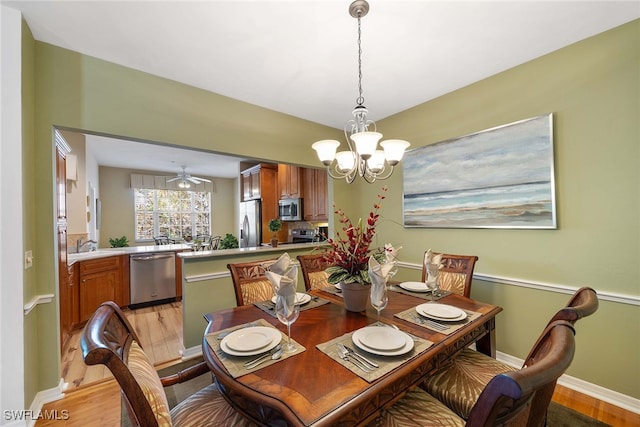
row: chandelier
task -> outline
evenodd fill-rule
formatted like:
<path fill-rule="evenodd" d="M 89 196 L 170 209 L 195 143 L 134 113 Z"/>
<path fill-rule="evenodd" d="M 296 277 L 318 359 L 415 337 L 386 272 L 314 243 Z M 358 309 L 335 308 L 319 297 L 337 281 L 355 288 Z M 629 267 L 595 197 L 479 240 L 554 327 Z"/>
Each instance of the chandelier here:
<path fill-rule="evenodd" d="M 327 167 L 329 175 L 335 179 L 345 179 L 348 183 L 352 183 L 358 175 L 369 183 L 373 183 L 377 179 L 387 179 L 393 172 L 393 167 L 399 163 L 403 156 L 406 149 L 410 144 L 406 141 L 397 139 L 386 140 L 380 143 L 382 150 L 378 150 L 378 141 L 384 136 L 378 132 L 374 121 L 367 119 L 368 110 L 364 105 L 364 100 L 362 88 L 362 74 L 361 19 L 369 12 L 369 3 L 364 0 L 356 0 L 349 6 L 349 12 L 352 17 L 357 18 L 358 24 L 358 87 L 359 95 L 356 101 L 356 106 L 352 113 L 354 118 L 348 121 L 343 129 L 349 150 L 336 152 L 341 143 L 336 140 L 324 140 L 315 142 L 312 147 L 316 152 L 321 162 Z M 333 168 L 330 166 L 336 161 Z"/>

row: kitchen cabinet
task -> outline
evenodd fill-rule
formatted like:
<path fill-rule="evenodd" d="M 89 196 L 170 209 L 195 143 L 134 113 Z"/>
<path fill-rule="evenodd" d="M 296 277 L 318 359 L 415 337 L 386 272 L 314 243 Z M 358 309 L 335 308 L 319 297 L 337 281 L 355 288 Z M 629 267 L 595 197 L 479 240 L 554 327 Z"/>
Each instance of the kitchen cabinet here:
<path fill-rule="evenodd" d="M 79 265 L 79 322 L 86 322 L 102 302 L 109 301 L 113 301 L 120 306 L 125 306 L 129 305 L 129 259 L 128 255 L 107 257 L 77 262 Z"/>
<path fill-rule="evenodd" d="M 304 200 L 304 221 L 328 221 L 328 186 L 327 173 L 325 169 L 304 168 L 303 173 L 303 184 L 305 197 Z"/>
<path fill-rule="evenodd" d="M 69 266 L 63 266 L 65 277 L 61 272 L 61 277 L 59 298 L 61 341 L 61 346 L 64 347 L 65 342 L 70 335 L 72 331 L 79 323 L 79 304 L 78 273 L 78 264 L 76 263 Z"/>
<path fill-rule="evenodd" d="M 242 201 L 254 200 L 263 198 L 263 193 L 268 193 L 270 188 L 275 188 L 276 177 L 277 173 L 277 166 L 268 164 L 259 164 L 241 172 L 242 182 Z"/>
<path fill-rule="evenodd" d="M 301 168 L 297 166 L 282 164 L 278 165 L 278 181 L 281 198 L 301 198 L 303 193 L 301 175 Z"/>

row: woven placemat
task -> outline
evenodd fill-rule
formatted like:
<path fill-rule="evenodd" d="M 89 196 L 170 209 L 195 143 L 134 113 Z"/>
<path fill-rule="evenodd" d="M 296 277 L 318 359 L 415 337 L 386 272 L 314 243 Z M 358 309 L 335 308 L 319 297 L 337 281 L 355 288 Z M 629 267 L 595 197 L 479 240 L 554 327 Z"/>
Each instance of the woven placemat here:
<path fill-rule="evenodd" d="M 395 292 L 401 293 L 423 299 L 427 300 L 431 300 L 431 292 L 414 292 L 404 289 L 397 285 L 391 285 L 388 289 Z M 452 292 L 444 290 L 439 290 L 437 295 L 434 295 L 433 301 L 436 301 L 445 297 L 451 294 Z"/>
<path fill-rule="evenodd" d="M 394 314 L 394 316 L 419 326 L 432 330 L 432 331 L 448 335 L 456 331 L 464 326 L 471 321 L 481 316 L 481 313 L 464 310 L 467 314 L 467 317 L 461 321 L 452 322 L 438 321 L 425 318 L 419 314 L 414 307 L 398 313 Z M 433 326 L 433 322 L 437 325 L 442 325 L 442 327 Z"/>
<path fill-rule="evenodd" d="M 317 348 L 337 362 L 368 382 L 372 382 L 385 375 L 409 360 L 415 357 L 433 345 L 433 342 L 417 337 L 410 335 L 414 342 L 414 346 L 412 350 L 402 355 L 396 356 L 382 356 L 367 352 L 355 346 L 352 340 L 352 336 L 353 332 L 351 332 L 321 344 L 316 345 Z M 351 362 L 343 359 L 339 357 L 337 344 L 342 344 L 354 350 L 363 355 L 368 359 L 378 364 L 380 367 L 370 372 L 366 372 Z"/>
<path fill-rule="evenodd" d="M 310 301 L 307 303 L 299 306 L 299 309 L 301 312 L 307 310 L 315 308 L 329 303 L 330 301 L 321 298 L 316 296 L 312 296 Z M 270 299 L 265 301 L 255 302 L 254 305 L 255 306 L 273 317 L 277 317 L 275 310 L 275 305 Z"/>
<path fill-rule="evenodd" d="M 249 369 L 243 365 L 247 362 L 257 358 L 261 355 L 243 356 L 235 356 L 227 354 L 221 349 L 220 344 L 224 336 L 233 331 L 247 327 L 256 326 L 263 326 L 277 329 L 263 319 L 241 325 L 236 326 L 208 334 L 205 337 L 208 344 L 215 352 L 219 359 L 230 374 L 235 378 L 239 377 L 248 373 L 253 372 L 281 361 L 305 351 L 307 349 L 292 339 L 291 341 L 296 347 L 295 351 L 289 353 L 283 352 L 281 358 L 276 360 L 270 359 L 253 368 Z M 281 344 L 286 346 L 287 336 L 279 331 L 282 337 Z"/>

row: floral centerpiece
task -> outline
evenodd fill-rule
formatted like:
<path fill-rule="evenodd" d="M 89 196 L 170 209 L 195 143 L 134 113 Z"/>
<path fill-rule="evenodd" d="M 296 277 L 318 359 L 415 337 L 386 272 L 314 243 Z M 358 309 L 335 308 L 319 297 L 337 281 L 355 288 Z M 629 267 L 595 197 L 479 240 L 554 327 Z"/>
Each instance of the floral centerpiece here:
<path fill-rule="evenodd" d="M 383 186 L 381 191 L 369 214 L 365 225 L 360 218 L 355 226 L 342 209 L 336 208 L 334 202 L 334 213 L 339 216 L 339 222 L 342 226 L 342 233 L 337 230 L 335 239 L 328 239 L 329 248 L 325 254 L 324 259 L 330 266 L 325 270 L 328 275 L 328 282 L 333 284 L 342 283 L 346 284 L 357 283 L 364 285 L 371 285 L 368 270 L 368 263 L 370 256 L 374 256 L 377 260 L 381 261 L 385 260 L 385 248 L 370 248 L 376 232 L 376 225 L 379 219 L 379 211 L 382 202 L 386 197 L 387 186 Z"/>

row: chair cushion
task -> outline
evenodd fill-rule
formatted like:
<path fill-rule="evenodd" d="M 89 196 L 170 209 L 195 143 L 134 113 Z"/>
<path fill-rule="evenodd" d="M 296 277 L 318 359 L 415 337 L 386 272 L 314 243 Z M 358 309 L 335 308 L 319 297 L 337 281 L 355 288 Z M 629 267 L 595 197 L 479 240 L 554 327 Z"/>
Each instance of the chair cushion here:
<path fill-rule="evenodd" d="M 461 273 L 445 272 L 440 272 L 439 276 L 440 284 L 440 289 L 444 290 L 449 291 L 456 294 L 464 295 L 464 291 L 466 278 L 466 274 Z"/>
<path fill-rule="evenodd" d="M 191 426 L 197 427 L 204 426 L 229 426 L 240 427 L 257 426 L 239 414 L 223 397 L 218 390 L 216 384 L 211 384 L 190 396 L 171 410 L 171 417 L 174 426 L 178 427 Z"/>
<path fill-rule="evenodd" d="M 457 356 L 443 369 L 426 380 L 421 386 L 430 394 L 445 404 L 462 418 L 467 419 L 472 408 L 485 387 L 494 376 L 503 373 L 518 370 L 512 367 L 474 350 L 465 349 Z"/>
<path fill-rule="evenodd" d="M 166 395 L 158 374 L 141 347 L 137 343 L 136 341 L 132 341 L 129 352 L 127 365 L 130 371 L 141 388 L 155 415 L 159 426 L 172 426 Z"/>
<path fill-rule="evenodd" d="M 328 279 L 328 274 L 324 271 L 319 271 L 315 272 L 312 272 L 308 274 L 310 285 L 310 290 L 319 289 L 329 286 Z"/>
<path fill-rule="evenodd" d="M 390 408 L 384 411 L 382 415 L 368 425 L 382 427 L 423 426 L 421 427 L 436 426 L 447 426 L 451 427 L 464 426 L 466 422 L 436 399 L 423 390 L 418 388 L 410 391 Z"/>
<path fill-rule="evenodd" d="M 243 301 L 245 305 L 251 304 L 262 301 L 269 300 L 274 296 L 273 287 L 270 281 L 265 278 L 264 280 L 260 280 L 241 284 L 241 288 Z"/>

